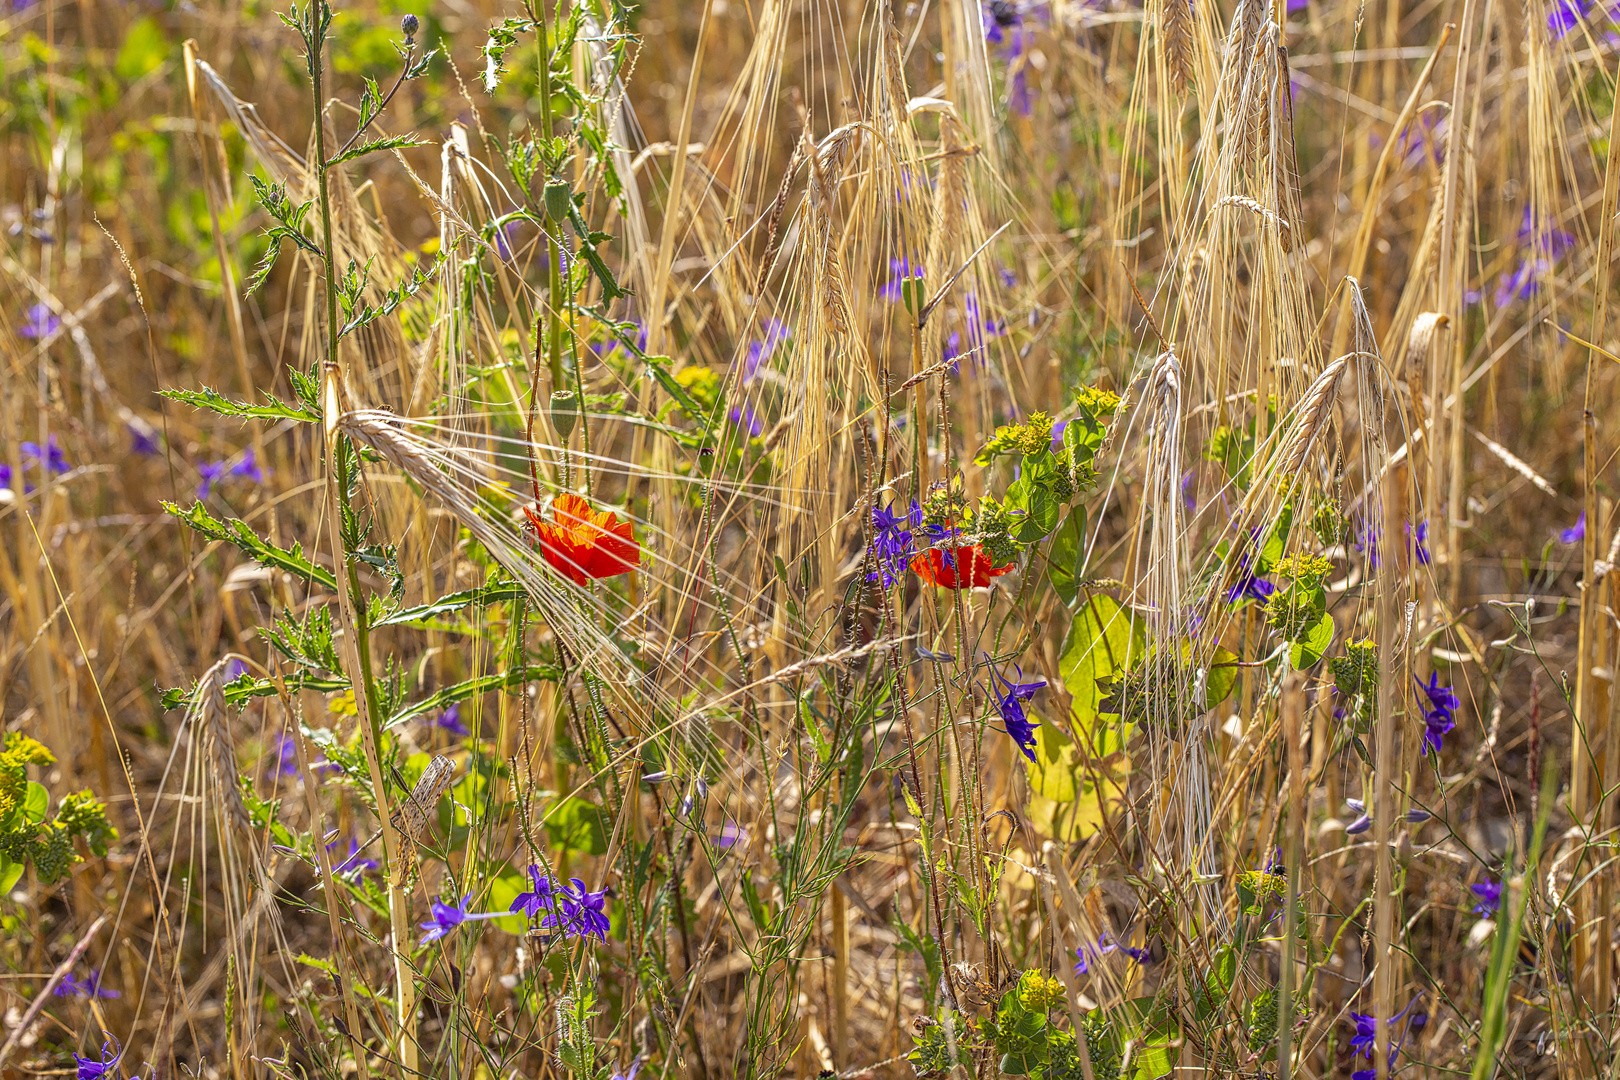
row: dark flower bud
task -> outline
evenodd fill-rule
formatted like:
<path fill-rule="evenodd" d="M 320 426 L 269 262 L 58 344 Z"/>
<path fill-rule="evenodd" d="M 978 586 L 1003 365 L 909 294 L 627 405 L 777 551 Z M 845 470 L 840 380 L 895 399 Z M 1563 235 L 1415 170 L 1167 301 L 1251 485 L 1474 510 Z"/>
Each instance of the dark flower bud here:
<path fill-rule="evenodd" d="M 412 13 L 406 13 L 401 20 L 401 30 L 406 40 L 408 41 L 412 40 L 418 31 L 420 25 L 418 17 Z"/>

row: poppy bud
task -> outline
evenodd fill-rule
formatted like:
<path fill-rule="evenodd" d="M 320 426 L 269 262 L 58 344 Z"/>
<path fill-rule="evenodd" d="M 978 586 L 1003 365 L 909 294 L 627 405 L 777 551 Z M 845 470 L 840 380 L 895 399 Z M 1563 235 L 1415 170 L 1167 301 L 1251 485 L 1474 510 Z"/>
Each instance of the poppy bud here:
<path fill-rule="evenodd" d="M 552 393 L 550 415 L 553 426 L 560 436 L 565 440 L 569 437 L 577 421 L 578 415 L 578 396 L 573 390 L 557 390 Z"/>
<path fill-rule="evenodd" d="M 547 182 L 544 189 L 544 203 L 547 216 L 553 223 L 561 223 L 568 219 L 572 204 L 572 193 L 570 185 L 566 180 L 556 179 Z"/>
<path fill-rule="evenodd" d="M 406 13 L 401 20 L 401 30 L 407 42 L 411 41 L 419 30 L 419 19 L 414 13 Z"/>

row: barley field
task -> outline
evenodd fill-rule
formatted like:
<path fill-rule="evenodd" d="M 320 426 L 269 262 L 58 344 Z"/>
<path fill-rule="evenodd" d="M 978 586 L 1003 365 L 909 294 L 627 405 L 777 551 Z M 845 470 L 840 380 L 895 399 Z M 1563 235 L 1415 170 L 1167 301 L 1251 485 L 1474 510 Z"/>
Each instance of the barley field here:
<path fill-rule="evenodd" d="M 1620 1076 L 1620 692 L 1620 317 L 1610 319 L 1620 187 L 1620 7 L 1587 0 L 441 0 L 0 0 L 0 1078 L 605 1080 L 966 1077 L 1598 1080 Z"/>

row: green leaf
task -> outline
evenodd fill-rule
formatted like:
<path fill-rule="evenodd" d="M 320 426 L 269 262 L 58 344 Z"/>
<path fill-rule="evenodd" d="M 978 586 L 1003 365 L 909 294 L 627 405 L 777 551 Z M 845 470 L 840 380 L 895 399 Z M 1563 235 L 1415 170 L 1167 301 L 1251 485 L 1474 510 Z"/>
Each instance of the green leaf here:
<path fill-rule="evenodd" d="M 48 813 L 49 797 L 47 789 L 36 782 L 28 781 L 26 788 L 26 792 L 23 804 L 23 813 L 25 821 L 36 824 L 44 821 Z"/>
<path fill-rule="evenodd" d="M 349 161 L 375 152 L 424 145 L 422 141 L 407 135 L 380 138 L 357 144 L 328 162 L 328 167 L 334 167 Z"/>
<path fill-rule="evenodd" d="M 1087 408 L 1081 406 L 1074 417 L 1065 425 L 1063 433 L 1063 444 L 1070 452 L 1072 461 L 1078 465 L 1090 463 L 1106 437 L 1107 429 Z"/>
<path fill-rule="evenodd" d="M 264 404 L 256 404 L 230 400 L 211 388 L 204 387 L 200 390 L 170 389 L 158 392 L 163 397 L 199 408 L 205 408 L 222 415 L 246 418 L 274 420 L 292 420 L 302 422 L 317 422 L 321 420 L 321 413 L 307 404 L 290 405 L 269 397 Z"/>
<path fill-rule="evenodd" d="M 1140 1048 L 1135 1059 L 1135 1071 L 1133 1080 L 1160 1080 L 1171 1075 L 1174 1067 L 1174 1059 L 1171 1048 L 1167 1046 L 1153 1046 Z"/>
<path fill-rule="evenodd" d="M 1084 565 L 1086 514 L 1084 506 L 1076 505 L 1056 532 L 1047 554 L 1048 579 L 1054 590 L 1071 610 L 1075 606 L 1078 595 L 1078 583 L 1084 575 Z"/>
<path fill-rule="evenodd" d="M 1026 484 L 1021 504 L 1026 513 L 1013 536 L 1019 543 L 1030 544 L 1038 542 L 1057 527 L 1061 518 L 1063 505 L 1055 496 L 1049 487 L 1030 478 L 1032 471 L 1025 471 L 1012 487 Z M 1014 493 L 1009 488 L 1009 497 Z"/>
<path fill-rule="evenodd" d="M 1324 612 L 1320 619 L 1309 629 L 1304 639 L 1291 645 L 1290 650 L 1290 664 L 1296 670 L 1302 670 L 1318 663 L 1331 645 L 1334 633 L 1334 621 L 1331 613 Z"/>
<path fill-rule="evenodd" d="M 1281 561 L 1293 521 L 1293 509 L 1291 503 L 1285 503 L 1281 509 L 1277 518 L 1268 532 L 1266 541 L 1260 552 L 1254 573 L 1258 576 L 1269 573 L 1277 562 Z"/>
<path fill-rule="evenodd" d="M 303 555 L 301 545 L 296 542 L 288 549 L 277 548 L 260 537 L 242 521 L 235 519 L 223 522 L 212 516 L 200 501 L 188 510 L 166 501 L 161 504 L 164 510 L 179 519 L 210 540 L 232 544 L 264 566 L 285 570 L 302 580 L 321 584 L 330 589 L 336 589 L 336 579 L 331 572 L 312 563 Z"/>
<path fill-rule="evenodd" d="M 709 428 L 707 413 L 668 368 L 668 357 L 644 357 L 649 370 L 659 384 L 669 394 L 694 422 L 707 429 Z"/>
<path fill-rule="evenodd" d="M 602 812 L 600 808 L 578 797 L 568 797 L 556 804 L 547 814 L 543 824 L 553 843 L 567 850 L 599 857 L 607 852 L 607 840 L 602 824 Z"/>
<path fill-rule="evenodd" d="M 1075 613 L 1064 641 L 1059 664 L 1060 675 L 1073 700 L 1073 727 L 1090 731 L 1095 721 L 1101 696 L 1097 680 L 1112 678 L 1140 660 L 1146 651 L 1146 634 L 1142 623 L 1110 596 L 1096 593 Z"/>
<path fill-rule="evenodd" d="M 0 854 L 0 895 L 9 894 L 12 888 L 18 883 L 25 869 L 25 863 L 13 860 Z"/>
<path fill-rule="evenodd" d="M 1077 748 L 1073 740 L 1051 723 L 1043 723 L 1035 729 L 1035 761 L 1026 763 L 1032 790 L 1037 795 L 1059 803 L 1073 801 L 1077 794 L 1076 774 Z"/>
<path fill-rule="evenodd" d="M 1218 646 L 1212 657 L 1206 680 L 1205 693 L 1205 709 L 1212 709 L 1228 698 L 1234 690 L 1240 669 L 1236 665 L 1238 657 L 1226 648 Z"/>
<path fill-rule="evenodd" d="M 375 622 L 373 627 L 405 625 L 432 630 L 427 621 L 434 617 L 451 613 L 471 607 L 486 608 L 495 604 L 525 599 L 527 593 L 519 586 L 506 584 L 448 594 L 431 603 L 391 613 Z"/>
<path fill-rule="evenodd" d="M 522 668 L 513 668 L 504 672 L 472 678 L 445 688 L 432 695 L 406 707 L 390 717 L 384 725 L 385 729 L 392 729 L 425 714 L 441 711 L 453 703 L 498 689 L 522 687 L 528 681 L 555 681 L 559 676 L 559 669 L 550 665 L 530 665 Z"/>
<path fill-rule="evenodd" d="M 114 73 L 124 83 L 132 83 L 157 69 L 172 52 L 171 46 L 156 20 L 151 16 L 144 16 L 138 20 L 123 33 L 123 40 L 114 63 Z"/>

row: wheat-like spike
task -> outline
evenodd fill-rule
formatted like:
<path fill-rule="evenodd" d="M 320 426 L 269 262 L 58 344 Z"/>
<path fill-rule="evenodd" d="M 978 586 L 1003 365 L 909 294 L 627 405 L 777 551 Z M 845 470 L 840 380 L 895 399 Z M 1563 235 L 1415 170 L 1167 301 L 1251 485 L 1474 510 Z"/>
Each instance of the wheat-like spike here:
<path fill-rule="evenodd" d="M 230 730 L 228 708 L 224 692 L 225 672 L 233 656 L 228 653 L 206 671 L 198 681 L 188 720 L 194 731 L 202 731 L 208 760 L 214 775 L 225 820 L 245 838 L 253 837 L 253 827 L 241 793 L 233 736 Z"/>
<path fill-rule="evenodd" d="M 1420 373 L 1425 370 L 1428 354 L 1437 332 L 1449 325 L 1449 315 L 1441 312 L 1423 312 L 1416 317 L 1409 332 L 1404 359 L 1404 370 L 1408 373 Z"/>
<path fill-rule="evenodd" d="M 1248 210 L 1261 218 L 1264 222 L 1275 230 L 1285 251 L 1291 250 L 1292 242 L 1292 225 L 1276 212 L 1266 207 L 1253 198 L 1241 195 L 1229 195 L 1218 200 L 1212 210 L 1227 206 L 1237 206 Z"/>
<path fill-rule="evenodd" d="M 833 211 L 836 204 L 837 191 L 850 149 L 859 143 L 868 125 L 858 121 L 834 130 L 810 153 L 811 178 L 807 198 L 817 271 L 816 291 L 820 296 L 822 310 L 830 332 L 839 337 L 847 335 L 849 328 L 848 308 L 838 248 L 837 231 L 833 226 Z"/>
<path fill-rule="evenodd" d="M 1160 33 L 1165 61 L 1173 87 L 1180 88 L 1191 82 L 1194 76 L 1193 47 L 1193 15 L 1191 0 L 1162 0 L 1160 8 Z"/>
<path fill-rule="evenodd" d="M 1256 162 L 1259 154 L 1262 133 L 1270 130 L 1272 115 L 1271 85 L 1262 81 L 1268 69 L 1275 76 L 1275 67 L 1269 62 L 1274 53 L 1278 30 L 1276 23 L 1268 19 L 1263 19 L 1255 38 L 1244 58 L 1244 83 L 1245 117 L 1242 128 L 1242 160 L 1245 165 Z"/>
<path fill-rule="evenodd" d="M 1245 93 L 1249 86 L 1252 61 L 1259 38 L 1267 0 L 1239 0 L 1226 41 L 1223 69 L 1223 88 L 1224 108 L 1229 144 L 1241 150 L 1247 146 L 1248 138 Z M 1249 158 L 1245 150 L 1244 161 Z"/>
<path fill-rule="evenodd" d="M 1273 114 L 1276 126 L 1276 138 L 1272 174 L 1276 190 L 1275 201 L 1279 215 L 1288 214 L 1298 221 L 1302 199 L 1296 152 L 1292 94 L 1287 46 L 1278 44 L 1275 51 L 1277 67 L 1275 84 Z M 1279 232 L 1279 239 L 1285 253 L 1292 251 L 1294 239 L 1292 229 Z"/>
<path fill-rule="evenodd" d="M 1320 432 L 1324 429 L 1337 393 L 1338 385 L 1350 359 L 1348 355 L 1329 364 L 1306 391 L 1300 406 L 1294 434 L 1284 450 L 1282 476 L 1294 477 L 1303 465 L 1306 457 Z"/>

